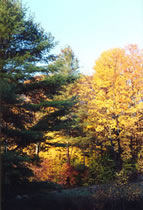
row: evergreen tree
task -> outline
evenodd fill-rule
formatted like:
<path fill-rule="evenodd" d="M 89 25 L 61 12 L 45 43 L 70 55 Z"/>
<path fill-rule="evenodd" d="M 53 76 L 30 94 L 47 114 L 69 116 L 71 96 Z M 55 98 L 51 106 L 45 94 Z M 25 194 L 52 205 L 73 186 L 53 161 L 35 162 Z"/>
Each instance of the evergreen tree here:
<path fill-rule="evenodd" d="M 4 164 L 12 154 L 13 160 L 10 166 L 14 166 L 17 170 L 18 166 L 17 161 L 22 161 L 22 149 L 28 145 L 44 141 L 46 132 L 51 131 L 59 130 L 66 126 L 67 120 L 62 117 L 68 114 L 73 104 L 75 103 L 73 99 L 60 101 L 53 100 L 54 95 L 58 94 L 65 85 L 71 83 L 75 80 L 75 76 L 62 74 L 61 71 L 63 64 L 56 61 L 57 57 L 49 53 L 56 44 L 51 34 L 47 34 L 38 24 L 34 22 L 33 18 L 27 15 L 27 10 L 23 7 L 21 2 L 17 0 L 0 0 L 0 98 L 1 130 L 1 142 L 3 155 L 4 171 L 7 171 L 7 164 Z M 21 155 L 21 159 L 17 157 Z"/>
<path fill-rule="evenodd" d="M 63 49 L 62 49 L 60 54 L 59 57 L 58 61 L 62 63 L 63 64 L 62 69 L 62 73 L 71 75 L 75 75 L 79 76 L 79 64 L 78 60 L 75 55 L 71 47 L 69 46 L 67 46 Z"/>
<path fill-rule="evenodd" d="M 55 97 L 63 100 L 68 99 L 70 100 L 73 96 L 77 102 L 72 108 L 70 112 L 66 117 L 67 121 L 67 124 L 65 128 L 63 130 L 62 128 L 62 133 L 60 133 L 63 137 L 62 136 L 62 141 L 64 141 L 64 144 L 61 145 L 66 148 L 66 153 L 67 163 L 70 164 L 70 148 L 77 144 L 77 136 L 79 136 L 79 122 L 77 112 L 74 110 L 77 110 L 78 106 L 77 105 L 79 101 L 78 100 L 78 96 L 76 87 L 80 77 L 81 77 L 81 75 L 79 71 L 79 64 L 78 60 L 70 46 L 67 46 L 63 49 L 62 49 L 58 59 L 57 62 L 62 64 L 61 72 L 65 75 L 73 76 L 77 78 L 76 82 L 66 85 L 64 91 L 61 91 L 61 95 L 59 96 L 57 96 Z"/>

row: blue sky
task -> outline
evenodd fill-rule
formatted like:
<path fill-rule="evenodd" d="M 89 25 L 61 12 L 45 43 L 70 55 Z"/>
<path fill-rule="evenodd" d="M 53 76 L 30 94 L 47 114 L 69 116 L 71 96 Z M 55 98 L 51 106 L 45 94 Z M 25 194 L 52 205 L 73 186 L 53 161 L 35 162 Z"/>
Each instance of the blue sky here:
<path fill-rule="evenodd" d="M 99 57 L 102 52 L 111 48 L 120 47 L 124 47 L 129 44 L 138 44 L 140 48 L 143 48 L 143 0 L 23 0 L 23 3 L 27 3 L 27 5 L 30 9 L 30 11 L 34 14 L 36 22 L 39 22 L 46 32 L 51 32 L 52 34 L 59 43 L 54 52 L 59 53 L 61 49 L 65 47 L 66 45 L 70 45 L 79 60 L 79 64 L 82 72 L 87 73 L 91 73 L 95 60 Z"/>

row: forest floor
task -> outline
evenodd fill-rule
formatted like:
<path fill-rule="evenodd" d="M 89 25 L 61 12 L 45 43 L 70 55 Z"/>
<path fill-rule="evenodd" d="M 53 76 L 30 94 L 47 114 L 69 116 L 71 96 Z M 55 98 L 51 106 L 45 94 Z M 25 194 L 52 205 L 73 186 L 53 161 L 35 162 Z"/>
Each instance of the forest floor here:
<path fill-rule="evenodd" d="M 36 188 L 30 191 L 22 191 L 18 194 L 13 194 L 13 197 L 6 202 L 3 206 L 3 210 L 143 210 L 143 181 L 138 183 L 132 183 L 124 185 L 115 184 L 99 185 L 90 186 L 84 187 L 80 187 L 69 189 L 60 189 L 51 190 L 41 187 Z"/>

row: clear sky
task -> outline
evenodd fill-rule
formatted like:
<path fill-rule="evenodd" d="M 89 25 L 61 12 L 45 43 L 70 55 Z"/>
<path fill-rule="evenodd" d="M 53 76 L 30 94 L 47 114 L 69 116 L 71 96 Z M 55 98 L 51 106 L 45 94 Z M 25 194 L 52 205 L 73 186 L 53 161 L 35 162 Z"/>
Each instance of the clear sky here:
<path fill-rule="evenodd" d="M 59 42 L 58 46 L 55 48 L 55 52 L 59 53 L 61 49 L 65 47 L 66 45 L 70 45 L 79 60 L 79 64 L 83 73 L 91 73 L 95 60 L 99 57 L 102 52 L 111 48 L 120 47 L 124 47 L 129 44 L 138 44 L 140 48 L 143 48 L 143 0 L 23 0 L 23 3 L 27 3 L 27 5 L 30 9 L 30 11 L 34 14 L 36 22 L 39 22 L 46 32 L 51 32 L 57 42 L 58 40 Z"/>

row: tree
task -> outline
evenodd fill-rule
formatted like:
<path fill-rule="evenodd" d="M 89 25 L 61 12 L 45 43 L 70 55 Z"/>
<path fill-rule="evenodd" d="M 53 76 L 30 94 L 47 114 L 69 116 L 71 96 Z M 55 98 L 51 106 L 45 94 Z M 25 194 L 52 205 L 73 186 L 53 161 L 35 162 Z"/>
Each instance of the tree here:
<path fill-rule="evenodd" d="M 71 100 L 73 97 L 76 101 L 76 93 L 73 91 L 75 86 L 76 81 L 78 80 L 80 76 L 79 71 L 78 59 L 76 57 L 73 51 L 70 46 L 68 46 L 63 49 L 62 49 L 56 62 L 59 64 L 63 64 L 62 65 L 61 71 L 63 75 L 67 76 L 71 76 L 76 78 L 75 82 L 64 86 L 65 87 L 63 91 L 62 89 L 60 92 L 62 94 L 55 96 L 56 101 L 57 100 L 67 100 L 65 99 Z M 74 109 L 74 105 L 68 115 L 64 116 L 67 121 L 66 127 L 61 130 L 60 135 L 61 135 L 63 140 L 64 140 L 63 145 L 63 147 L 66 147 L 67 154 L 67 161 L 69 165 L 70 163 L 70 146 L 72 146 L 73 142 L 74 141 L 72 137 L 74 136 L 73 132 L 74 128 L 77 124 L 76 119 L 76 114 L 75 116 L 73 109 Z"/>
<path fill-rule="evenodd" d="M 63 64 L 56 62 L 56 56 L 52 55 L 50 52 L 56 44 L 52 35 L 44 32 L 40 25 L 34 22 L 33 18 L 27 15 L 27 10 L 23 7 L 21 2 L 17 0 L 0 0 L 0 78 L 1 116 L 1 141 L 3 152 L 3 160 L 5 157 L 5 153 L 11 150 L 14 154 L 15 159 L 18 158 L 16 154 L 23 155 L 22 150 L 25 147 L 30 144 L 45 141 L 45 134 L 49 131 L 60 130 L 66 125 L 67 120 L 62 117 L 68 114 L 73 104 L 75 103 L 73 99 L 69 100 L 53 100 L 54 95 L 58 94 L 65 85 L 71 83 L 75 80 L 75 76 L 63 75 L 61 73 L 61 69 Z M 19 165 L 15 163 L 15 169 Z M 6 165 L 3 166 L 5 169 Z"/>
<path fill-rule="evenodd" d="M 124 49 L 112 49 L 102 53 L 100 57 L 96 62 L 95 67 L 94 65 L 95 72 L 92 78 L 91 77 L 91 82 L 86 89 L 81 85 L 80 97 L 82 102 L 87 104 L 86 106 L 88 114 L 86 119 L 84 120 L 85 130 L 89 133 L 94 144 L 94 148 L 101 151 L 101 155 L 104 154 L 104 151 L 109 151 L 110 155 L 111 153 L 116 166 L 116 171 L 120 171 L 124 166 L 124 162 L 131 164 L 131 163 L 136 164 L 138 156 L 141 151 L 142 139 L 142 99 L 143 95 L 142 88 L 143 77 L 142 72 L 143 54 L 142 50 L 139 50 L 136 45 L 131 45 Z"/>

